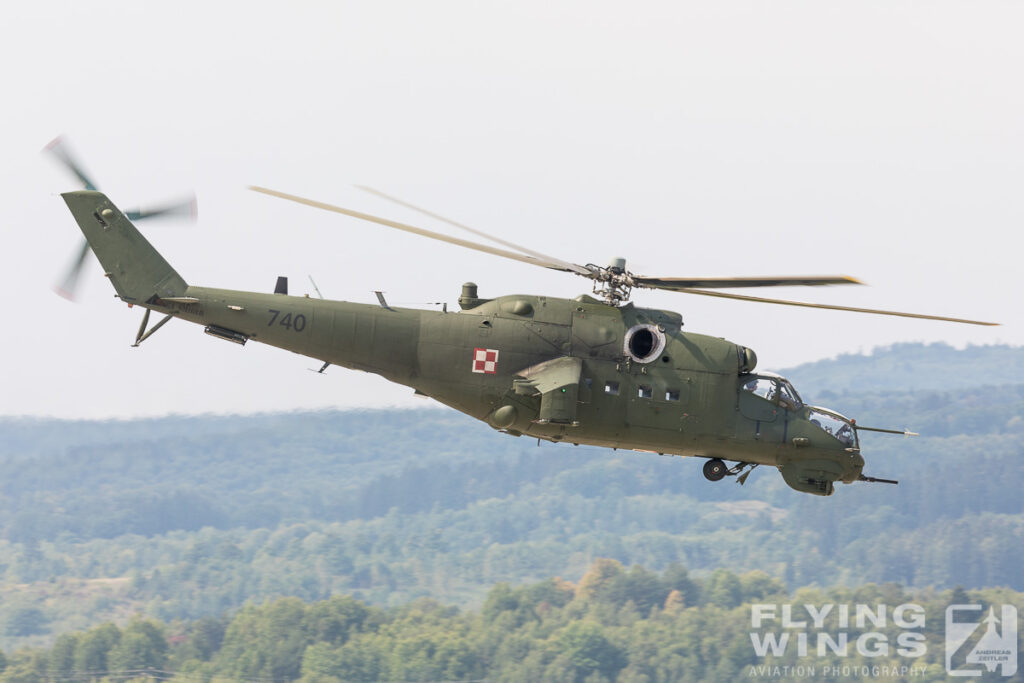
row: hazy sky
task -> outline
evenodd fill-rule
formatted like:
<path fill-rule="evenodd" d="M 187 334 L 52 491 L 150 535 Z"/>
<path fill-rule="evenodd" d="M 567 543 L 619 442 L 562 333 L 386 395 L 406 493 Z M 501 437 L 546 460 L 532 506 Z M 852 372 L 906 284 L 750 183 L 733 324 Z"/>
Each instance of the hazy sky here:
<path fill-rule="evenodd" d="M 253 343 L 243 348 L 208 337 L 200 327 L 175 320 L 136 350 L 130 347 L 142 313 L 117 301 L 95 262 L 86 273 L 77 305 L 51 293 L 81 236 L 58 193 L 77 188 L 74 179 L 38 151 L 57 134 L 65 135 L 105 192 L 122 207 L 197 192 L 199 223 L 151 222 L 140 227 L 188 282 L 195 284 L 272 292 L 276 275 L 289 275 L 293 293 L 304 293 L 311 274 L 327 298 L 369 302 L 378 288 L 396 305 L 456 300 L 462 281 L 479 282 L 482 297 L 519 292 L 571 297 L 588 290 L 588 281 L 464 250 L 247 192 L 245 185 L 259 184 L 447 231 L 351 187 L 368 184 L 463 222 L 580 264 L 625 255 L 634 271 L 656 276 L 850 273 L 870 287 L 774 290 L 772 296 L 1002 321 L 995 329 L 731 302 L 669 293 L 637 292 L 636 304 L 680 311 L 689 330 L 718 335 L 756 349 L 763 368 L 776 369 L 898 341 L 1024 344 L 1020 312 L 1024 186 L 1024 5 L 1018 2 L 857 2 L 372 2 L 240 3 L 38 2 L 9 6 L 1 49 L 4 110 L 2 140 L 4 352 L 0 414 L 91 417 L 422 404 L 409 389 L 335 367 L 322 376 L 306 371 L 317 362 Z"/>

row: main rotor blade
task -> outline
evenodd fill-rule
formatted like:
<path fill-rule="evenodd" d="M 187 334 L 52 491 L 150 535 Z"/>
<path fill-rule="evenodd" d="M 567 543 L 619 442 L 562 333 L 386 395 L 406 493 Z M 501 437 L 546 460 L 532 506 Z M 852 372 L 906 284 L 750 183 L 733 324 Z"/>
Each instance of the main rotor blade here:
<path fill-rule="evenodd" d="M 681 288 L 674 290 L 679 292 L 762 303 L 785 305 L 809 308 L 824 309 L 911 318 L 933 320 L 985 326 L 999 326 L 1001 323 L 986 322 L 940 316 L 862 308 L 774 299 L 696 289 L 689 289 Z"/>
<path fill-rule="evenodd" d="M 78 282 L 86 257 L 90 250 L 88 242 L 83 238 L 80 248 L 76 256 L 60 284 L 54 290 L 56 293 L 70 301 L 74 301 Z"/>
<path fill-rule="evenodd" d="M 316 208 L 334 212 L 437 240 L 494 255 L 555 270 L 573 272 L 561 264 L 543 260 L 501 249 L 449 236 L 387 219 L 321 202 L 257 186 L 249 186 L 251 190 Z"/>
<path fill-rule="evenodd" d="M 724 288 L 764 287 L 785 286 L 812 286 L 854 284 L 864 284 L 860 281 L 850 276 L 797 276 L 763 277 L 705 278 L 658 278 L 634 275 L 633 279 L 637 286 L 678 291 L 683 291 L 695 288 L 711 289 Z"/>
<path fill-rule="evenodd" d="M 399 205 L 479 236 L 544 261 L 562 266 L 566 270 L 588 277 L 592 275 L 591 271 L 582 266 L 576 265 L 489 234 L 407 202 L 370 187 L 361 185 L 355 185 L 356 188 L 375 195 Z"/>
<path fill-rule="evenodd" d="M 85 189 L 95 191 L 98 189 L 89 176 L 85 172 L 81 165 L 74 159 L 62 137 L 58 136 L 44 147 L 44 151 L 50 152 L 74 174 L 84 186 Z"/>

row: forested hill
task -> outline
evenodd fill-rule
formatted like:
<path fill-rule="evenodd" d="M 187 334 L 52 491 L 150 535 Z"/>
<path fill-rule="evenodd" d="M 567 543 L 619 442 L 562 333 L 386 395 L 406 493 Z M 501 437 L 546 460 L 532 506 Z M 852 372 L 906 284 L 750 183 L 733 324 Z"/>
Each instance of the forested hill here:
<path fill-rule="evenodd" d="M 839 486 L 834 497 L 822 499 L 791 491 L 774 471 L 758 468 L 743 487 L 730 480 L 711 484 L 700 475 L 701 461 L 549 444 L 506 436 L 454 412 L 442 409 L 193 417 L 107 422 L 0 419 L 0 648 L 50 641 L 56 633 L 140 612 L 165 621 L 223 614 L 248 602 L 289 595 L 312 601 L 343 592 L 374 604 L 397 605 L 425 595 L 454 604 L 477 606 L 495 582 L 521 584 L 554 576 L 579 577 L 600 556 L 659 572 L 679 562 L 700 578 L 718 568 L 763 571 L 790 587 L 891 581 L 914 587 L 1024 587 L 1024 514 L 1019 491 L 1024 489 L 1024 380 L 1020 372 L 1024 350 L 1007 346 L 968 349 L 903 344 L 868 356 L 850 356 L 787 371 L 805 397 L 873 425 L 912 428 L 923 437 L 864 435 L 867 474 L 900 479 L 899 487 L 865 484 Z M 915 380 L 894 386 L 895 366 Z"/>
<path fill-rule="evenodd" d="M 598 559 L 576 583 L 557 578 L 523 586 L 495 585 L 478 610 L 460 610 L 426 598 L 394 608 L 379 608 L 342 595 L 306 604 L 292 596 L 245 607 L 233 614 L 168 625 L 149 619 L 132 619 L 123 629 L 110 622 L 59 636 L 49 648 L 23 649 L 0 659 L 0 682 L 157 680 L 334 683 L 342 681 L 457 681 L 603 683 L 693 682 L 755 680 L 792 681 L 817 680 L 948 681 L 947 667 L 967 660 L 980 632 L 956 659 L 946 660 L 943 612 L 950 604 L 1009 605 L 1024 611 L 1024 594 L 1003 589 L 932 591 L 906 591 L 894 585 L 786 591 L 779 581 L 757 571 L 737 575 L 720 569 L 700 580 L 676 564 L 659 575 L 637 565 L 627 570 L 613 560 Z M 848 638 L 852 647 L 802 654 L 797 641 L 780 634 L 774 615 L 752 628 L 751 614 L 783 604 L 803 615 L 803 605 L 841 605 L 823 612 L 807 640 Z M 836 616 L 851 603 L 888 605 L 893 614 L 919 614 L 913 625 L 889 616 L 882 626 Z M 1013 679 L 994 673 L 981 680 L 1022 681 L 1021 668 Z M 783 642 L 769 654 L 768 642 L 777 637 Z"/>
<path fill-rule="evenodd" d="M 961 351 L 945 344 L 922 344 L 905 343 L 873 349 L 870 355 L 844 354 L 835 358 L 805 364 L 780 372 L 791 380 L 812 404 L 823 395 L 827 398 L 838 392 L 884 391 L 914 392 L 919 391 L 950 391 L 973 387 L 1024 384 L 1024 349 L 1010 346 L 969 346 Z"/>

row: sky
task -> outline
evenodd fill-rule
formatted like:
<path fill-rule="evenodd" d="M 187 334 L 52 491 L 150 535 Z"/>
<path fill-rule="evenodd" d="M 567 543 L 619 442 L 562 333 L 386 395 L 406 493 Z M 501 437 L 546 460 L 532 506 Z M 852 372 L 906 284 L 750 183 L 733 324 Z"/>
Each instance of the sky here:
<path fill-rule="evenodd" d="M 197 193 L 199 221 L 149 221 L 139 227 L 189 283 L 270 292 L 278 275 L 289 275 L 292 294 L 312 293 L 311 275 L 326 298 L 372 303 L 378 289 L 395 305 L 455 304 L 463 281 L 478 282 L 481 297 L 520 293 L 573 297 L 590 289 L 584 279 L 481 254 L 249 192 L 252 183 L 443 231 L 454 230 L 360 191 L 354 185 L 369 185 L 483 230 L 578 264 L 624 256 L 634 272 L 657 277 L 852 274 L 870 286 L 774 289 L 765 296 L 958 316 L 1004 323 L 991 328 L 752 304 L 663 292 L 635 291 L 636 305 L 680 311 L 687 330 L 720 336 L 756 350 L 764 370 L 905 342 L 1024 345 L 1019 303 L 1024 217 L 1023 5 L 1016 2 L 560 2 L 273 2 L 227 3 L 43 2 L 12 5 L 0 51 L 5 108 L 0 135 L 0 191 L 4 205 L 2 379 L 0 414 L 94 418 L 425 405 L 411 390 L 363 373 L 334 368 L 318 376 L 316 361 L 254 343 L 241 347 L 205 336 L 199 326 L 173 321 L 138 348 L 130 348 L 143 312 L 116 301 L 96 262 L 86 271 L 75 304 L 52 293 L 81 237 L 59 194 L 79 187 L 73 177 L 39 150 L 62 134 L 103 191 L 122 208 Z"/>

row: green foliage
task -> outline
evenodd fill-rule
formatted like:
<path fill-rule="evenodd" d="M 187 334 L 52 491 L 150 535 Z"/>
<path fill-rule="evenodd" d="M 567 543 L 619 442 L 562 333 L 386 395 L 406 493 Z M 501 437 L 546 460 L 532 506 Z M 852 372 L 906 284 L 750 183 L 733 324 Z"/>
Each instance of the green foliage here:
<path fill-rule="evenodd" d="M 75 668 L 75 653 L 79 639 L 79 635 L 71 633 L 66 633 L 57 637 L 49 652 L 47 660 L 47 671 L 53 675 L 68 676 Z"/>
<path fill-rule="evenodd" d="M 806 587 L 787 593 L 778 582 L 758 572 L 739 576 L 722 569 L 704 580 L 686 579 L 696 606 L 684 607 L 670 599 L 684 574 L 679 566 L 659 574 L 634 565 L 629 571 L 598 558 L 579 581 L 606 588 L 631 575 L 642 594 L 651 591 L 650 602 L 667 604 L 640 616 L 630 596 L 578 589 L 558 578 L 524 586 L 496 585 L 490 590 L 480 611 L 463 611 L 426 599 L 382 610 L 341 595 L 309 604 L 290 597 L 244 608 L 232 616 L 168 626 L 136 619 L 121 631 L 112 623 L 60 637 L 50 649 L 20 649 L 0 676 L 0 681 L 115 680 L 151 673 L 162 677 L 178 671 L 184 678 L 316 682 L 387 680 L 417 681 L 458 680 L 611 682 L 668 681 L 730 681 L 758 677 L 758 666 L 868 667 L 881 663 L 915 667 L 914 681 L 945 681 L 943 636 L 945 607 L 952 603 L 1012 604 L 1024 610 L 1024 594 L 1004 589 L 908 592 L 896 583 L 829 589 Z M 766 601 L 775 605 L 886 604 L 892 607 L 909 602 L 923 607 L 925 648 L 917 657 L 876 659 L 852 647 L 845 656 L 801 654 L 794 645 L 778 655 L 758 656 L 752 641 L 751 603 Z M 85 643 L 109 644 L 106 669 L 67 668 L 70 654 Z M 193 657 L 200 642 L 209 645 L 222 635 L 224 641 L 201 662 Z M 838 626 L 836 613 L 828 616 L 825 631 L 852 630 L 851 639 L 864 629 Z M 871 629 L 896 642 L 892 621 Z M 747 596 L 729 609 L 716 603 L 734 599 L 737 591 Z"/>
<path fill-rule="evenodd" d="M 168 649 L 167 642 L 161 626 L 151 621 L 134 620 L 122 631 L 120 639 L 108 654 L 107 664 L 112 671 L 134 671 L 148 669 L 162 670 L 166 664 Z"/>
<path fill-rule="evenodd" d="M 590 610 L 618 624 L 646 620 L 653 610 L 725 609 L 796 586 L 897 582 L 910 586 L 1024 587 L 1024 517 L 1018 497 L 1024 486 L 1024 350 L 1011 348 L 904 345 L 796 368 L 789 374 L 806 398 L 858 418 L 862 424 L 912 428 L 925 434 L 916 438 L 862 434 L 867 474 L 900 479 L 899 487 L 865 484 L 841 486 L 830 500 L 796 494 L 768 469 L 758 468 L 744 486 L 706 483 L 695 460 L 545 444 L 505 436 L 452 411 L 427 410 L 172 418 L 109 423 L 0 419 L 0 648 L 55 645 L 60 634 L 115 620 L 128 633 L 130 615 L 201 624 L 175 647 L 197 672 L 215 665 L 217 654 L 234 646 L 224 615 L 288 595 L 316 605 L 332 596 L 351 595 L 345 608 L 302 624 L 303 633 L 321 643 L 316 666 L 340 651 L 351 671 L 385 670 L 366 625 L 376 612 L 360 613 L 366 605 L 397 606 L 425 596 L 481 610 L 481 618 L 507 629 L 538 627 L 550 612 Z M 98 642 L 85 630 L 74 643 L 62 640 L 56 670 L 66 670 L 70 658 L 111 656 L 119 642 Z M 268 673 L 299 649 L 285 637 L 269 646 L 243 670 Z M 116 652 L 127 660 L 147 652 L 137 633 Z M 582 577 L 603 557 L 599 572 L 576 588 L 551 576 Z M 522 652 L 541 669 L 550 663 L 535 652 Z M 506 594 L 487 592 L 495 583 L 507 583 Z M 559 660 L 558 671 L 575 671 L 568 660 Z M 620 676 L 647 676 L 627 666 Z M 301 660 L 288 675 L 303 675 Z"/>
<path fill-rule="evenodd" d="M 42 683 L 45 679 L 39 671 L 39 669 L 31 659 L 22 657 L 15 657 L 0 674 L 0 683 Z"/>
<path fill-rule="evenodd" d="M 36 607 L 28 606 L 12 608 L 7 615 L 5 627 L 5 633 L 10 636 L 28 636 L 43 633 L 47 622 L 46 616 L 42 610 Z"/>
<path fill-rule="evenodd" d="M 110 623 L 106 623 L 88 630 L 77 638 L 74 646 L 73 665 L 75 671 L 92 672 L 96 671 L 100 672 L 108 670 L 108 658 L 111 651 L 119 642 L 121 638 L 121 633 L 117 626 Z"/>
<path fill-rule="evenodd" d="M 571 667 L 572 677 L 564 680 L 583 681 L 596 672 L 608 680 L 613 680 L 617 674 L 626 664 L 625 654 L 606 638 L 603 629 L 593 622 L 575 621 L 554 634 L 549 642 L 558 653 L 554 660 L 565 659 Z"/>
<path fill-rule="evenodd" d="M 613 559 L 599 558 L 591 566 L 578 585 L 576 593 L 583 600 L 605 599 L 616 579 L 622 575 L 623 569 L 621 563 Z"/>
<path fill-rule="evenodd" d="M 307 637 L 304 629 L 305 605 L 298 598 L 285 598 L 261 607 L 246 607 L 233 619 L 226 632 L 223 644 L 216 661 L 219 668 L 231 676 L 238 678 L 269 678 L 275 680 L 292 680 L 298 677 Z"/>
<path fill-rule="evenodd" d="M 734 574 L 725 570 L 719 569 L 713 572 L 708 580 L 707 593 L 707 600 L 711 604 L 724 609 L 734 608 L 743 602 L 743 595 L 742 588 L 739 578 Z"/>
<path fill-rule="evenodd" d="M 180 648 L 180 656 L 186 660 L 210 661 L 214 654 L 219 651 L 222 646 L 227 626 L 227 620 L 223 618 L 206 617 L 196 621 L 191 626 L 189 636 Z"/>

